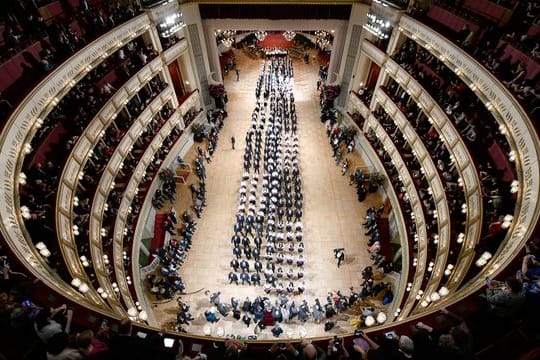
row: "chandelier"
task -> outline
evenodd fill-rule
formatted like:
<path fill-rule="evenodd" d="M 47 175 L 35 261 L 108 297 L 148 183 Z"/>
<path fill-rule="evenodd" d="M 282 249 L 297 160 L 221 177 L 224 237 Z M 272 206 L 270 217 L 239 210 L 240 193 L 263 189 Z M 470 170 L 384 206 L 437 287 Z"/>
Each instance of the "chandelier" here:
<path fill-rule="evenodd" d="M 185 25 L 183 21 L 182 14 L 180 13 L 175 13 L 168 16 L 158 25 L 160 33 L 160 36 L 165 38 L 171 36 L 181 28 Z"/>
<path fill-rule="evenodd" d="M 236 35 L 236 31 L 234 30 L 224 30 L 222 33 L 223 37 L 228 38 L 232 38 Z"/>
<path fill-rule="evenodd" d="M 223 38 L 221 41 L 224 46 L 228 48 L 230 48 L 231 47 L 233 43 L 233 39 L 231 38 Z"/>
<path fill-rule="evenodd" d="M 318 38 L 325 38 L 329 35 L 328 34 L 325 30 L 319 30 L 315 31 L 315 36 Z"/>
<path fill-rule="evenodd" d="M 294 31 L 285 31 L 283 34 L 284 38 L 288 41 L 292 41 L 295 38 L 296 34 Z"/>
<path fill-rule="evenodd" d="M 324 30 L 317 30 L 316 32 L 315 30 L 316 41 L 316 45 L 323 50 L 324 50 L 332 45 L 332 39 L 331 34 Z"/>
<path fill-rule="evenodd" d="M 235 30 L 225 30 L 217 29 L 214 34 L 218 43 L 222 43 L 224 46 L 228 48 L 232 46 L 235 40 L 236 32 Z"/>
<path fill-rule="evenodd" d="M 392 31 L 390 22 L 370 11 L 367 15 L 367 21 L 362 27 L 372 34 L 383 40 L 388 39 L 391 32 Z"/>
<path fill-rule="evenodd" d="M 255 32 L 255 35 L 258 41 L 264 41 L 267 36 L 267 32 L 265 31 L 260 31 L 260 30 Z"/>

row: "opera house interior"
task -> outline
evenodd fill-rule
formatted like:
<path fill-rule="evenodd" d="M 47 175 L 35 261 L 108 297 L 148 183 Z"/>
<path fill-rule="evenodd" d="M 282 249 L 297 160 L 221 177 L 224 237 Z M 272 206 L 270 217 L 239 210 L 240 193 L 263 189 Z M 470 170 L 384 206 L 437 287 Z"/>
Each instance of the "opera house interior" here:
<path fill-rule="evenodd" d="M 537 203 L 540 189 L 540 2 L 520 0 L 248 0 L 3 0 L 0 18 L 0 310 L 1 318 L 0 359 L 99 359 L 540 359 L 540 207 Z"/>

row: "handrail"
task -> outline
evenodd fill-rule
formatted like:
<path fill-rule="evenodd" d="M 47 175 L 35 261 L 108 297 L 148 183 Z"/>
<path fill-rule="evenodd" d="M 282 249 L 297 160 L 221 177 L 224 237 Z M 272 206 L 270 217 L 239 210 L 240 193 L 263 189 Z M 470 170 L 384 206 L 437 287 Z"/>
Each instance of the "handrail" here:
<path fill-rule="evenodd" d="M 423 299 L 425 300 L 438 285 L 440 278 L 436 279 L 435 274 L 439 273 L 442 277 L 443 267 L 446 263 L 450 239 L 450 224 L 448 204 L 442 183 L 432 159 L 420 138 L 412 126 L 390 98 L 379 88 L 374 94 L 379 102 L 393 118 L 394 122 L 401 131 L 412 150 L 425 173 L 426 179 L 432 190 L 432 197 L 438 214 L 437 218 L 439 241 L 435 257 L 434 266 L 429 280 L 424 290 Z M 428 247 L 427 241 L 425 244 L 419 243 L 419 247 Z"/>
<path fill-rule="evenodd" d="M 448 279 L 446 287 L 451 291 L 458 287 L 467 273 L 462 269 L 468 269 L 472 262 L 472 257 L 468 255 L 478 242 L 481 234 L 481 227 L 483 215 L 481 185 L 476 167 L 467 147 L 463 142 L 461 136 L 446 114 L 426 90 L 415 79 L 390 57 L 385 60 L 385 73 L 395 80 L 410 95 L 429 118 L 430 122 L 445 143 L 455 162 L 457 171 L 461 179 L 465 179 L 462 184 L 466 196 L 467 208 L 465 237 L 458 256 L 459 262 Z"/>
<path fill-rule="evenodd" d="M 400 282 L 394 289 L 404 289 L 409 275 L 409 266 L 408 262 L 409 258 L 409 249 L 408 236 L 403 213 L 402 208 L 397 197 L 394 187 L 385 182 L 386 188 L 385 190 L 392 205 L 398 226 L 398 231 L 401 244 L 402 258 L 402 267 L 400 273 Z M 404 291 L 399 291 L 395 294 L 391 311 L 387 311 L 387 314 L 394 314 L 401 304 L 404 293 Z M 386 172 L 384 166 L 376 154 L 371 146 L 362 147 L 362 151 L 370 151 L 371 153 L 367 157 L 373 161 L 378 161 L 378 168 Z M 363 131 L 348 113 L 345 119 L 358 129 L 358 136 L 361 142 L 369 142 L 365 137 Z"/>
<path fill-rule="evenodd" d="M 70 259 L 68 269 L 71 276 L 86 279 L 86 275 L 78 255 L 72 225 L 72 218 L 74 199 L 78 185 L 80 175 L 91 155 L 93 149 L 104 133 L 106 128 L 111 124 L 117 114 L 129 99 L 129 93 L 134 94 L 162 69 L 163 64 L 159 56 L 141 69 L 121 88 L 117 91 L 92 119 L 77 141 L 70 154 L 60 177 L 56 203 L 56 227 L 60 248 L 65 258 L 69 252 Z M 96 290 L 90 287 L 91 292 L 101 299 Z M 96 257 L 92 253 L 92 258 Z"/>
<path fill-rule="evenodd" d="M 124 41 L 132 38 L 133 34 L 141 33 L 147 30 L 150 25 L 148 15 L 142 14 L 117 27 L 112 31 L 102 36 L 79 51 L 67 61 L 55 69 L 33 89 L 11 114 L 0 135 L 0 165 L 4 170 L 2 174 L 2 196 L 0 202 L 0 231 L 13 252 L 30 273 L 39 278 L 49 287 L 60 293 L 64 293 L 72 299 L 99 313 L 113 315 L 107 309 L 95 305 L 101 303 L 101 299 L 97 295 L 90 291 L 84 295 L 76 291 L 56 274 L 38 253 L 32 244 L 30 237 L 25 228 L 20 211 L 18 183 L 17 179 L 22 167 L 25 154 L 24 146 L 30 142 L 39 127 L 38 118 L 45 118 L 65 93 L 83 76 L 102 61 L 101 55 L 106 54 Z"/>
<path fill-rule="evenodd" d="M 154 115 L 160 111 L 163 105 L 170 101 L 173 95 L 172 89 L 168 85 L 145 109 L 133 122 L 110 158 L 103 173 L 107 173 L 111 176 L 101 176 L 92 203 L 90 214 L 89 231 L 90 246 L 93 265 L 99 269 L 106 268 L 103 262 L 103 238 L 100 232 L 102 225 L 105 206 L 114 180 L 125 158 L 130 152 L 128 151 L 123 154 L 123 149 L 128 149 L 134 144 L 143 128 L 151 121 Z M 112 287 L 109 276 L 96 272 L 96 276 L 101 287 L 111 295 L 107 298 L 112 306 L 116 305 L 117 309 L 122 311 L 121 305 L 116 299 L 114 290 Z M 135 306 L 134 302 L 129 293 L 121 293 L 127 309 Z M 125 282 L 125 278 L 117 279 L 117 283 Z M 112 260 L 116 263 L 116 257 Z M 136 134 L 132 134 L 135 130 Z M 125 288 L 119 286 L 120 289 Z"/>
<path fill-rule="evenodd" d="M 139 265 L 139 256 L 143 230 L 142 229 L 143 219 L 147 219 L 152 204 L 151 199 L 159 183 L 159 179 L 157 177 L 153 179 L 151 184 L 143 201 L 143 205 L 139 213 L 137 222 L 135 225 L 131 251 L 131 269 L 133 280 L 133 284 L 139 301 L 144 303 L 143 309 L 153 309 L 143 288 L 143 281 L 140 276 Z M 187 144 L 179 139 L 160 166 L 160 169 L 168 166 L 176 160 L 177 153 Z M 182 136 L 187 142 L 192 138 L 192 134 L 188 131 L 193 124 L 202 124 L 206 119 L 205 113 L 201 112 L 191 123 L 189 126 L 184 129 L 184 133 Z M 198 92 L 194 92 L 192 96 L 199 98 Z"/>
<path fill-rule="evenodd" d="M 155 136 L 151 143 L 147 147 L 131 176 L 121 201 L 115 221 L 113 236 L 113 253 L 115 276 L 119 285 L 120 291 L 123 297 L 129 294 L 131 299 L 131 292 L 126 281 L 126 276 L 122 256 L 123 248 L 124 230 L 129 212 L 131 212 L 131 205 L 135 196 L 138 192 L 139 185 L 145 176 L 147 167 L 152 161 L 154 155 L 159 149 L 159 144 L 161 144 L 174 126 L 178 126 L 183 127 L 183 122 L 177 109 L 170 117 Z M 152 312 L 148 312 L 148 323 L 153 325 L 154 321 Z"/>
<path fill-rule="evenodd" d="M 402 178 L 402 182 L 406 189 L 411 207 L 415 216 L 414 219 L 418 236 L 418 244 L 427 243 L 427 233 L 425 217 L 416 187 L 405 163 L 400 155 L 398 150 L 384 128 L 379 123 L 377 119 L 371 114 L 366 121 L 366 124 L 369 129 L 373 129 L 379 139 L 392 159 L 397 170 Z M 411 289 L 411 293 L 417 293 L 421 286 L 426 269 L 427 255 L 427 247 L 423 246 L 418 246 L 418 262 L 416 268 L 416 272 Z M 402 320 L 412 309 L 413 304 L 407 302 L 405 306 L 401 309 L 399 320 Z M 405 291 L 403 288 L 401 291 Z"/>
<path fill-rule="evenodd" d="M 468 284 L 467 288 L 461 288 L 451 295 L 451 299 L 460 299 L 473 293 L 482 287 L 486 276 L 495 276 L 511 263 L 518 251 L 523 247 L 533 231 L 540 216 L 540 207 L 536 206 L 537 196 L 540 191 L 540 168 L 538 161 L 540 154 L 540 143 L 534 126 L 524 110 L 508 89 L 476 60 L 437 32 L 408 16 L 404 15 L 400 19 L 399 30 L 404 34 L 434 54 L 463 80 L 469 87 L 484 103 L 507 134 L 507 138 L 512 148 L 517 154 L 515 163 L 519 184 L 519 188 L 513 222 L 508 231 L 497 252 L 490 261 Z"/>
<path fill-rule="evenodd" d="M 186 39 L 182 37 L 182 39 L 177 42 L 177 43 L 163 51 L 161 55 L 163 60 L 166 64 L 168 64 L 179 57 L 180 56 L 185 52 L 188 50 L 188 43 Z"/>

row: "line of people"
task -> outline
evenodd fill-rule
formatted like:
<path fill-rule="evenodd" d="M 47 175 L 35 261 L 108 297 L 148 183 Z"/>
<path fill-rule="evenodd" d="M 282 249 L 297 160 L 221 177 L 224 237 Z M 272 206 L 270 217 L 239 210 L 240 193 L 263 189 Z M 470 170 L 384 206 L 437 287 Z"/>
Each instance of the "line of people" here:
<path fill-rule="evenodd" d="M 240 185 L 238 210 L 231 240 L 234 258 L 230 263 L 232 270 L 227 276 L 230 283 L 264 286 L 265 293 L 301 293 L 305 291 L 304 274 L 304 253 L 302 214 L 303 200 L 301 180 L 299 174 L 297 119 L 292 89 L 293 81 L 292 63 L 289 58 L 275 57 L 265 62 L 261 68 L 257 83 L 256 93 L 258 97 L 257 103 L 252 115 L 252 125 L 246 135 L 246 144 L 243 160 L 244 174 Z M 263 270 L 262 259 L 267 260 Z M 262 92 L 264 99 L 259 99 Z"/>

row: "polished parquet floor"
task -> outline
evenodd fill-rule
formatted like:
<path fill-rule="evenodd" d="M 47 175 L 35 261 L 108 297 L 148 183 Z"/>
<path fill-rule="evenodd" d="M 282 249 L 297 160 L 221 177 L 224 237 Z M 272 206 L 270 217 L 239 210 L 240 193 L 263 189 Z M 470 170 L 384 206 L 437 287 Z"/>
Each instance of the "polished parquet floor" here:
<path fill-rule="evenodd" d="M 300 171 L 303 185 L 304 203 L 305 284 L 306 293 L 294 297 L 297 304 L 306 299 L 311 306 L 318 297 L 324 305 L 329 292 L 339 290 L 348 296 L 351 285 L 359 289 L 362 269 L 371 263 L 366 248 L 367 239 L 362 224 L 367 207 L 380 205 L 381 200 L 378 194 L 369 194 L 366 201 L 358 203 L 354 187 L 348 185 L 348 175 L 341 176 L 341 167 L 335 164 L 324 126 L 320 121 L 319 93 L 316 88 L 318 73 L 318 64 L 305 64 L 298 59 L 294 63 L 295 84 L 294 88 L 300 147 Z M 255 105 L 255 87 L 262 60 L 251 60 L 237 50 L 237 65 L 240 70 L 240 80 L 236 82 L 236 75 L 232 72 L 225 80 L 229 101 L 227 105 L 228 117 L 221 132 L 217 148 L 211 163 L 206 165 L 207 177 L 207 203 L 193 238 L 193 245 L 180 272 L 186 284 L 186 294 L 180 298 L 191 305 L 191 312 L 195 318 L 191 325 L 184 327 L 191 333 L 202 335 L 204 326 L 210 325 L 212 336 L 220 333 L 246 336 L 254 334 L 254 323 L 249 327 L 229 316 L 214 324 L 205 321 L 203 314 L 210 306 L 208 293 L 221 291 L 221 300 L 229 305 L 232 296 L 242 299 L 264 294 L 262 287 L 229 284 L 227 277 L 230 270 L 229 263 L 233 256 L 230 242 L 238 201 L 238 192 L 243 171 L 242 164 L 245 134 L 251 122 L 251 114 Z M 299 337 L 299 332 L 305 332 L 308 337 L 325 336 L 324 323 L 316 324 L 311 320 L 303 324 L 296 320 L 281 325 L 284 331 L 283 337 Z M 176 299 L 168 301 L 158 300 L 154 302 L 154 316 L 164 326 L 175 320 L 177 311 Z M 179 215 L 189 204 L 191 199 L 187 185 L 179 185 L 178 198 L 174 205 Z M 337 323 L 331 334 L 341 334 L 353 331 L 347 315 L 340 315 L 332 319 Z M 345 248 L 345 264 L 338 269 L 333 250 L 339 247 Z M 359 155 L 355 153 L 346 155 L 351 161 L 350 170 L 364 164 Z M 272 337 L 269 328 L 259 334 L 259 339 Z M 195 147 L 183 158 L 190 162 L 195 156 Z M 236 137 L 236 150 L 232 150 L 230 141 L 231 135 Z M 196 180 L 193 174 L 188 183 Z"/>

